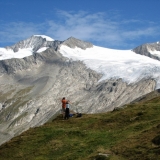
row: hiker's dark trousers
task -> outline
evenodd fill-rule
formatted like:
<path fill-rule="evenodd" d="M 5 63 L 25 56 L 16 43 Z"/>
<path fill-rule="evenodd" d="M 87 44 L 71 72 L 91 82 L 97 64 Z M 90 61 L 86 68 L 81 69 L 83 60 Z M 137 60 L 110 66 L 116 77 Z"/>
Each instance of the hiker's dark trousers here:
<path fill-rule="evenodd" d="M 69 108 L 66 108 L 65 115 L 65 119 L 69 119 Z"/>

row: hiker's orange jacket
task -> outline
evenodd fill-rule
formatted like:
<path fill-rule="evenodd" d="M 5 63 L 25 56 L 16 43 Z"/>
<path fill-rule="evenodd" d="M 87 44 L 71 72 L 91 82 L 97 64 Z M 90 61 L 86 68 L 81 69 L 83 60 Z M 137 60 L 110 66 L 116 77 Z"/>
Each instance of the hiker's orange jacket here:
<path fill-rule="evenodd" d="M 66 108 L 66 104 L 67 100 L 66 99 L 62 99 L 62 108 L 66 109 L 64 108 Z"/>

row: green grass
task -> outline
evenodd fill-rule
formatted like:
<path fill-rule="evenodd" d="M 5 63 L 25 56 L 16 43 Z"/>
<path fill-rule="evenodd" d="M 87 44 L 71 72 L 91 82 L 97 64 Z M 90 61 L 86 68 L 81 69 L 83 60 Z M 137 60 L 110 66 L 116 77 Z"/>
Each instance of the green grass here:
<path fill-rule="evenodd" d="M 101 160 L 105 159 L 110 160 L 156 160 L 160 159 L 160 97 L 157 97 L 150 100 L 141 102 L 141 103 L 130 104 L 121 109 L 116 110 L 111 112 L 98 114 L 86 114 L 79 118 L 73 117 L 68 120 L 63 120 L 61 114 L 53 120 L 47 123 L 40 127 L 32 128 L 18 136 L 12 139 L 8 142 L 0 146 L 0 160 L 69 160 Z M 109 154 L 108 158 L 104 156 L 104 154 Z M 100 152 L 102 155 L 99 155 Z"/>

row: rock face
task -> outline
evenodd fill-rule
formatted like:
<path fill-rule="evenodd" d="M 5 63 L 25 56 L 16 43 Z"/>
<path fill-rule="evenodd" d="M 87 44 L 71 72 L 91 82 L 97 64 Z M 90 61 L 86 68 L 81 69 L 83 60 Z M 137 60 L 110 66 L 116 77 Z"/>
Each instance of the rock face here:
<path fill-rule="evenodd" d="M 118 107 L 122 107 L 124 104 L 129 103 L 141 96 L 146 94 L 154 90 L 156 83 L 154 80 L 150 79 L 142 80 L 134 84 L 127 84 L 121 79 L 111 79 L 99 82 L 101 75 L 86 67 L 82 62 L 69 60 L 61 55 L 58 49 L 62 44 L 73 48 L 77 46 L 82 49 L 94 46 L 90 43 L 81 41 L 72 37 L 63 42 L 50 42 L 50 46 L 48 49 L 40 53 L 35 53 L 42 46 L 39 45 L 49 46 L 49 44 L 40 38 L 36 37 L 38 44 L 34 40 L 34 36 L 24 44 L 34 48 L 34 55 L 20 59 L 13 59 L 0 61 L 0 145 L 13 137 L 32 127 L 38 126 L 43 124 L 55 116 L 60 113 L 62 97 L 65 97 L 72 102 L 71 109 L 76 112 L 89 113 L 94 113 L 111 111 Z M 24 42 L 21 42 L 11 47 L 15 50 L 23 46 Z M 32 45 L 31 42 L 38 45 Z"/>
<path fill-rule="evenodd" d="M 77 47 L 83 49 L 89 48 L 94 46 L 90 43 L 89 42 L 85 42 L 84 44 L 84 42 L 73 37 L 71 37 L 69 38 L 65 41 L 62 43 L 62 44 L 67 46 L 71 48 L 73 48 Z"/>
<path fill-rule="evenodd" d="M 44 38 L 40 36 L 31 36 L 31 37 L 25 40 L 23 40 L 14 45 L 9 47 L 9 46 L 5 48 L 9 49 L 13 49 L 14 52 L 18 52 L 19 49 L 28 48 L 33 48 L 34 53 L 35 52 L 39 49 L 43 47 L 50 47 L 55 49 L 59 46 L 58 45 L 62 43 L 62 41 L 56 41 L 58 40 L 52 41 L 48 41 Z"/>
<path fill-rule="evenodd" d="M 138 54 L 144 55 L 157 60 L 160 60 L 160 53 L 159 55 L 155 53 L 154 55 L 153 52 L 158 51 L 160 52 L 160 42 L 155 42 L 157 43 L 144 44 L 137 47 L 133 49 L 134 52 Z"/>

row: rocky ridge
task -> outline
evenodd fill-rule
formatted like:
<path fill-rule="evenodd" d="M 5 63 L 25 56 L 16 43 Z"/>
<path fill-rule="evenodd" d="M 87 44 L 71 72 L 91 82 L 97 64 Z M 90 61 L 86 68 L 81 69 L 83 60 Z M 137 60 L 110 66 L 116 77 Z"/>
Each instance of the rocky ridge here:
<path fill-rule="evenodd" d="M 16 45 L 6 47 L 6 49 L 11 49 L 15 52 L 18 52 L 19 49 L 28 48 L 33 48 L 33 52 L 35 52 L 39 50 L 40 48 L 45 47 L 54 48 L 56 51 L 56 47 L 57 49 L 58 45 L 62 43 L 62 41 L 55 40 L 53 41 L 47 41 L 47 39 L 40 36 L 33 36 L 35 35 L 32 36 L 29 38 L 25 40 L 23 40 L 15 44 Z"/>
<path fill-rule="evenodd" d="M 145 44 L 141 45 L 133 49 L 134 52 L 138 54 L 144 55 L 157 60 L 160 60 L 160 55 L 152 54 L 153 51 L 159 51 L 160 53 L 160 42 L 155 42 L 157 43 L 153 43 Z"/>

